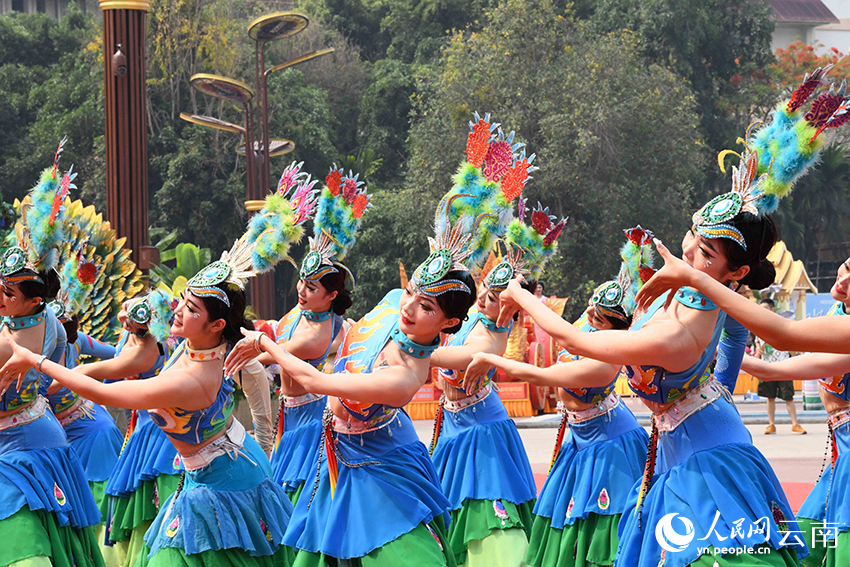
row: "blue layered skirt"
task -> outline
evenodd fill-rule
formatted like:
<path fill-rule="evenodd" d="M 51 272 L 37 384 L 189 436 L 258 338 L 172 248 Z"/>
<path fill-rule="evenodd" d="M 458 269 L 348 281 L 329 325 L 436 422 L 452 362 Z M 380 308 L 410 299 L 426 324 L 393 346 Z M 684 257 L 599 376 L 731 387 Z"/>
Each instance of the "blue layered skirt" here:
<path fill-rule="evenodd" d="M 639 513 L 637 509 L 640 480 L 634 485 L 618 530 L 620 545 L 615 565 L 626 567 L 682 567 L 703 559 L 713 566 L 715 550 L 756 549 L 757 555 L 742 555 L 761 565 L 791 565 L 808 552 L 781 486 L 769 464 L 756 448 L 734 405 L 723 396 L 687 417 L 672 431 L 659 433 L 655 472 Z"/>
<path fill-rule="evenodd" d="M 447 534 L 458 563 L 465 563 L 470 542 L 484 539 L 496 529 L 503 530 L 518 528 L 524 531 L 526 536 L 530 533 L 532 518 L 531 512 L 537 492 L 535 481 L 525 449 L 514 422 L 509 416 L 497 393 L 491 390 L 480 401 L 456 411 L 444 408 L 441 429 L 432 457 L 443 491 L 449 499 L 452 523 Z M 518 540 L 511 538 L 510 546 L 527 545 L 527 536 Z"/>
<path fill-rule="evenodd" d="M 102 482 L 108 480 L 112 473 L 119 456 L 123 442 L 123 436 L 108 411 L 98 404 L 94 404 L 92 409 L 94 413 L 93 417 L 81 417 L 65 425 L 64 429 L 69 443 L 78 456 L 84 468 L 88 482 Z"/>
<path fill-rule="evenodd" d="M 278 484 L 292 497 L 299 492 L 306 481 L 315 477 L 316 471 L 313 466 L 322 436 L 322 416 L 327 403 L 327 398 L 323 397 L 300 406 L 284 408 L 284 431 L 271 457 L 272 479 Z"/>
<path fill-rule="evenodd" d="M 3 539 L 0 561 L 4 564 L 40 555 L 50 557 L 55 564 L 75 563 L 80 566 L 103 565 L 95 540 L 93 527 L 99 523 L 101 515 L 95 503 L 83 468 L 77 455 L 68 443 L 64 430 L 53 414 L 47 409 L 42 416 L 26 424 L 0 431 L 0 535 Z"/>
<path fill-rule="evenodd" d="M 611 564 L 616 554 L 617 517 L 627 511 L 632 488 L 640 479 L 645 466 L 648 436 L 625 404 L 621 402 L 606 413 L 580 423 L 571 424 L 536 503 L 533 533 L 527 560 L 531 565 L 568 564 Z M 592 516 L 611 517 L 609 521 L 592 521 L 581 525 Z M 576 534 L 563 534 L 573 525 L 576 530 Z"/>
<path fill-rule="evenodd" d="M 339 459 L 339 476 L 332 496 L 326 457 L 318 462 L 321 453 L 317 453 L 313 461 L 314 475 L 307 480 L 301 497 L 296 504 L 290 524 L 283 541 L 300 553 L 317 554 L 342 559 L 363 557 L 415 530 L 422 534 L 421 525 L 439 519 L 447 523 L 449 502 L 444 495 L 425 446 L 418 438 L 411 420 L 405 412 L 400 411 L 386 426 L 360 434 L 334 434 Z M 428 534 L 429 545 L 435 549 L 443 544 Z"/>

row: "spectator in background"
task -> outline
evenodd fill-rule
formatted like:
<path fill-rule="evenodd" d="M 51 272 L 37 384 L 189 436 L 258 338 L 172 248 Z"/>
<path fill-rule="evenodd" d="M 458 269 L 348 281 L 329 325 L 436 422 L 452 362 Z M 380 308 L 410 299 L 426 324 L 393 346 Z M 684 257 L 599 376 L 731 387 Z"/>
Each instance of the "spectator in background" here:
<path fill-rule="evenodd" d="M 796 409 L 794 401 L 794 390 L 793 381 L 772 381 L 766 382 L 759 380 L 757 391 L 758 395 L 767 398 L 767 408 L 769 424 L 765 430 L 765 435 L 776 433 L 775 420 L 775 402 L 777 397 L 785 401 L 792 423 L 792 433 L 799 434 L 807 434 L 806 430 L 801 427 L 797 420 Z M 791 354 L 787 351 L 778 351 L 759 338 L 755 338 L 755 357 L 770 363 L 778 362 L 790 358 Z M 775 304 L 772 299 L 764 298 L 758 303 L 764 308 L 775 312 Z"/>

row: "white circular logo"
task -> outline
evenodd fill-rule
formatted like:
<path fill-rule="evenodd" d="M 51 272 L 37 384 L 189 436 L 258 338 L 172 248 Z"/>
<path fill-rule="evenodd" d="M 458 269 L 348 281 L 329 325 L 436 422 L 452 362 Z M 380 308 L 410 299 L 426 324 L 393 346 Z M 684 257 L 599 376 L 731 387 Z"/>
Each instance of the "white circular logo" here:
<path fill-rule="evenodd" d="M 679 516 L 680 521 L 684 527 L 685 533 L 681 534 L 674 530 L 672 523 L 674 518 L 679 515 L 676 513 L 669 513 L 661 518 L 658 523 L 655 530 L 655 536 L 660 546 L 667 551 L 672 552 L 676 552 L 683 551 L 695 537 L 695 531 L 692 523 L 687 517 Z"/>

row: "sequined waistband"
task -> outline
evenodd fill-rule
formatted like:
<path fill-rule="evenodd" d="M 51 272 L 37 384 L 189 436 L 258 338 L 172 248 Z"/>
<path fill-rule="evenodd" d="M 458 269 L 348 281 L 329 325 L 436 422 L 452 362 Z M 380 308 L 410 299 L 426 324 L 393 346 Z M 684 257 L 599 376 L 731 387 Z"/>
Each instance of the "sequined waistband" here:
<path fill-rule="evenodd" d="M 246 431 L 244 427 L 237 419 L 233 419 L 232 423 L 224 435 L 215 440 L 196 452 L 188 455 L 181 455 L 184 467 L 188 471 L 193 471 L 201 469 L 207 466 L 217 458 L 223 455 L 228 455 L 235 461 L 240 455 L 252 460 L 242 450 L 246 435 Z"/>
<path fill-rule="evenodd" d="M 835 429 L 850 422 L 850 408 L 846 408 L 832 413 L 828 417 L 828 422 L 834 430 Z"/>
<path fill-rule="evenodd" d="M 447 411 L 455 413 L 485 400 L 489 396 L 492 391 L 492 386 L 489 384 L 480 389 L 475 393 L 467 397 L 457 400 L 453 400 L 443 399 L 443 408 Z"/>
<path fill-rule="evenodd" d="M 42 417 L 49 406 L 48 400 L 42 396 L 38 396 L 35 401 L 28 406 L 15 413 L 0 418 L 0 431 L 28 424 Z"/>
<path fill-rule="evenodd" d="M 398 413 L 398 409 L 393 409 L 392 411 L 379 417 L 376 417 L 368 421 L 353 420 L 349 421 L 344 420 L 334 415 L 332 423 L 333 430 L 342 434 L 361 434 L 378 430 L 383 428 L 390 424 L 396 417 Z"/>
<path fill-rule="evenodd" d="M 715 401 L 726 393 L 728 396 L 728 391 L 719 383 L 714 378 L 701 386 L 688 392 L 673 403 L 673 405 L 662 413 L 653 415 L 656 427 L 659 432 L 668 432 L 674 430 L 689 417 Z"/>
<path fill-rule="evenodd" d="M 615 392 L 611 392 L 605 399 L 589 408 L 581 411 L 576 411 L 564 410 L 567 417 L 568 422 L 572 424 L 577 424 L 582 423 L 603 415 L 607 414 L 618 406 L 620 402 L 620 398 Z"/>
<path fill-rule="evenodd" d="M 57 417 L 61 425 L 64 427 L 80 418 L 94 418 L 95 414 L 94 409 L 94 403 L 89 400 L 80 397 L 67 409 L 59 414 Z"/>
<path fill-rule="evenodd" d="M 282 396 L 284 407 L 289 408 L 297 407 L 308 404 L 324 398 L 326 396 L 307 392 L 309 393 L 303 395 L 292 397 L 286 396 Z"/>

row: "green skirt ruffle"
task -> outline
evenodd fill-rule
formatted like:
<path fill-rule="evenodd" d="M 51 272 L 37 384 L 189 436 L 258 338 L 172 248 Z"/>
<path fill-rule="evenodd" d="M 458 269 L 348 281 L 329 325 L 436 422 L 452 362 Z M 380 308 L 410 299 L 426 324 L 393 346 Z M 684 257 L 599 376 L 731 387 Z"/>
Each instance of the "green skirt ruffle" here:
<path fill-rule="evenodd" d="M 703 567 L 799 567 L 800 561 L 797 556 L 796 550 L 788 547 L 783 547 L 779 549 L 774 549 L 765 544 L 755 549 L 769 548 L 770 552 L 749 554 L 714 556 L 712 553 L 704 553 L 690 566 Z M 714 550 L 713 546 L 708 549 Z M 788 541 L 793 541 L 790 537 Z"/>
<path fill-rule="evenodd" d="M 530 537 L 535 500 L 531 500 L 517 505 L 504 500 L 499 500 L 509 518 L 501 518 L 496 514 L 493 500 L 465 500 L 460 509 L 449 512 L 452 520 L 448 533 L 448 540 L 458 565 L 466 563 L 468 546 L 471 541 L 484 539 L 495 529 L 505 530 L 519 527 L 525 531 L 526 537 Z"/>
<path fill-rule="evenodd" d="M 105 521 L 105 511 L 108 505 L 108 498 L 105 492 L 107 481 L 96 481 L 98 482 L 89 481 L 89 485 L 96 504 L 101 513 L 101 522 Z"/>
<path fill-rule="evenodd" d="M 53 514 L 40 511 L 33 511 L 26 507 L 0 522 L 0 564 L 5 566 L 20 561 L 41 556 L 50 558 L 53 567 L 105 567 L 97 542 L 94 527 L 76 528 L 69 526 L 60 526 Z"/>
<path fill-rule="evenodd" d="M 438 516 L 430 523 L 431 531 L 424 524 L 420 524 L 408 533 L 360 558 L 341 560 L 318 553 L 299 551 L 291 567 L 453 567 L 457 566 L 448 544 L 442 516 Z M 434 545 L 434 533 L 439 541 L 439 545 Z"/>
<path fill-rule="evenodd" d="M 156 517 L 161 503 L 165 502 L 170 495 L 175 492 L 179 483 L 180 475 L 160 475 L 154 480 L 144 481 L 130 497 L 111 497 L 114 501 L 109 537 L 111 541 L 118 542 L 130 540 L 133 530 L 144 523 L 153 521 Z M 107 518 L 107 509 L 110 498 L 106 497 L 103 501 L 100 508 L 103 518 Z"/>
<path fill-rule="evenodd" d="M 287 497 L 293 505 L 293 507 L 296 505 L 304 489 L 305 484 L 303 481 L 294 492 L 286 492 Z"/>
<path fill-rule="evenodd" d="M 563 530 L 551 527 L 551 519 L 540 516 L 534 517 L 526 560 L 528 564 L 537 567 L 592 567 L 613 565 L 616 556 L 618 545 L 617 529 L 621 515 L 608 515 L 590 514 L 584 519 L 577 519 L 573 524 L 565 526 Z"/>
<path fill-rule="evenodd" d="M 265 556 L 252 556 L 246 551 L 242 549 L 227 549 L 215 551 L 211 550 L 205 551 L 198 554 L 187 555 L 182 550 L 175 548 L 162 548 L 150 559 L 148 559 L 149 549 L 146 545 L 134 567 L 289 567 L 293 565 L 295 553 L 291 548 L 281 545 L 273 555 Z"/>
<path fill-rule="evenodd" d="M 813 539 L 813 528 L 824 526 L 822 521 L 803 518 L 797 518 L 799 529 L 803 531 L 803 536 L 809 548 L 809 555 L 801 561 L 804 567 L 837 567 L 850 565 L 850 531 L 841 532 L 836 539 L 824 543 L 821 538 L 816 545 Z"/>

